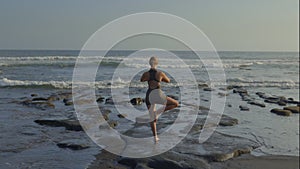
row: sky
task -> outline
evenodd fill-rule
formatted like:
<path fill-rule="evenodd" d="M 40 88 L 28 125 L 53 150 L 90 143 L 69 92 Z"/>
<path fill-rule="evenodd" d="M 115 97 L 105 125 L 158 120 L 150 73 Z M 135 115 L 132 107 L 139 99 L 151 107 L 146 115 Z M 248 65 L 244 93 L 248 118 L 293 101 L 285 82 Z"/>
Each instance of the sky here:
<path fill-rule="evenodd" d="M 16 0 L 1 0 L 0 5 L 0 49 L 54 49 L 78 50 L 82 47 L 92 34 L 106 24 L 120 17 L 139 12 L 158 12 L 169 13 L 183 18 L 191 22 L 203 31 L 211 41 L 217 50 L 222 51 L 299 51 L 299 0 L 191 0 L 187 1 L 183 0 L 153 0 L 149 1 L 143 0 L 86 0 L 28 0 L 24 1 Z M 175 50 L 180 50 L 181 46 L 156 37 L 146 37 L 144 38 L 134 38 L 126 43 L 121 44 L 115 49 L 136 49 L 147 46 L 152 47 L 152 46 Z"/>

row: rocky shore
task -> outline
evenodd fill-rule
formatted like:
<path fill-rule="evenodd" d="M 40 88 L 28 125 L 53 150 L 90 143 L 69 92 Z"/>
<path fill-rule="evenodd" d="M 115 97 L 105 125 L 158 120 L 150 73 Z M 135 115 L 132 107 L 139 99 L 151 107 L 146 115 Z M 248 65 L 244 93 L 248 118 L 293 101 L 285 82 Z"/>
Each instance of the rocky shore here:
<path fill-rule="evenodd" d="M 225 134 L 217 130 L 213 134 L 205 143 L 199 144 L 198 138 L 210 108 L 205 106 L 200 106 L 197 119 L 189 133 L 179 144 L 169 151 L 157 156 L 141 159 L 136 159 L 118 156 L 104 150 L 98 147 L 90 140 L 85 136 L 84 138 L 80 137 L 85 134 L 79 122 L 76 117 L 73 106 L 72 96 L 70 91 L 58 91 L 54 92 L 41 94 L 37 93 L 32 93 L 15 98 L 10 104 L 14 104 L 26 108 L 25 111 L 32 111 L 36 113 L 26 115 L 27 122 L 32 126 L 40 126 L 39 130 L 46 130 L 49 138 L 53 137 L 52 141 L 55 145 L 57 149 L 68 150 L 72 153 L 93 150 L 95 159 L 85 166 L 92 169 L 101 168 L 110 168 L 121 169 L 125 168 L 140 169 L 202 169 L 210 168 L 214 169 L 229 168 L 233 169 L 239 168 L 299 168 L 299 161 L 296 157 L 280 156 L 271 156 L 255 157 L 250 155 L 253 150 L 262 146 L 260 142 L 247 138 Z M 251 93 L 245 88 L 237 86 L 229 86 L 226 88 L 218 89 L 210 88 L 205 85 L 200 85 L 199 88 L 203 92 L 215 92 L 220 97 L 227 97 L 238 94 L 243 104 L 238 105 L 228 104 L 229 109 L 231 106 L 239 107 L 241 113 L 246 113 L 251 110 L 253 106 L 261 108 L 266 112 L 282 116 L 296 116 L 293 118 L 299 118 L 299 101 L 285 96 L 278 96 L 261 92 Z M 114 103 L 107 91 L 101 91 L 97 93 L 97 99 L 98 105 L 105 119 L 109 124 L 113 128 L 128 136 L 137 137 L 151 136 L 149 124 L 145 123 L 138 124 L 129 122 L 124 125 L 127 115 L 118 113 L 114 108 Z M 168 127 L 176 117 L 177 109 L 160 115 L 158 123 L 158 132 L 162 131 Z M 239 124 L 239 120 L 228 115 L 223 114 L 217 128 L 233 128 Z M 12 147 L 8 148 L 1 147 L 0 153 L 6 153 L 2 157 L 11 155 L 11 151 L 20 152 L 26 150 L 31 139 L 25 140 L 23 146 L 17 150 Z M 28 132 L 25 130 L 23 135 L 27 135 L 27 137 L 36 137 L 34 144 L 39 145 L 40 136 L 36 136 L 42 131 Z M 143 102 L 143 98 L 135 97 L 127 101 L 138 109 Z M 178 95 L 169 96 L 178 100 Z M 202 99 L 207 103 L 210 99 Z M 45 139 L 41 142 L 48 142 Z M 146 129 L 149 133 L 145 134 Z M 268 109 L 271 105 L 272 109 Z"/>

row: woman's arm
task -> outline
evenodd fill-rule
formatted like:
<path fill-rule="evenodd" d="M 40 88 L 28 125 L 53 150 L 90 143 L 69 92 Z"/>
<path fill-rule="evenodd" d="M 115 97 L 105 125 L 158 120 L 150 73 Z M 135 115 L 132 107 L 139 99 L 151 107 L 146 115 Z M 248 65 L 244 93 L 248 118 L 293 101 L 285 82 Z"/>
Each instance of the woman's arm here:
<path fill-rule="evenodd" d="M 161 71 L 162 80 L 161 81 L 168 83 L 170 83 L 170 79 L 162 72 Z"/>
<path fill-rule="evenodd" d="M 148 81 L 147 80 L 146 72 L 144 73 L 143 74 L 140 80 L 142 82 Z"/>

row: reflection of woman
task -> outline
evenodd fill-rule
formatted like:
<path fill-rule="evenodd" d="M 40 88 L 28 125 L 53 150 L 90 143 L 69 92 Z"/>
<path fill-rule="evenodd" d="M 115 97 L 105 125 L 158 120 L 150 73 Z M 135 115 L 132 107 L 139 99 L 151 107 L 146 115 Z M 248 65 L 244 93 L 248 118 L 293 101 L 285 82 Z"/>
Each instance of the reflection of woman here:
<path fill-rule="evenodd" d="M 141 82 L 143 82 L 147 81 L 148 83 L 148 89 L 146 95 L 146 104 L 149 111 L 150 117 L 150 123 L 154 138 L 154 140 L 156 143 L 159 139 L 157 135 L 156 126 L 157 119 L 157 115 L 168 110 L 174 109 L 178 106 L 178 102 L 175 100 L 169 97 L 165 96 L 160 87 L 160 82 L 164 82 L 169 83 L 170 79 L 162 72 L 157 70 L 158 61 L 157 57 L 151 57 L 149 61 L 149 63 L 151 67 L 149 71 L 143 73 L 142 77 L 141 78 Z M 162 108 L 155 111 L 155 104 L 160 104 L 164 106 Z"/>

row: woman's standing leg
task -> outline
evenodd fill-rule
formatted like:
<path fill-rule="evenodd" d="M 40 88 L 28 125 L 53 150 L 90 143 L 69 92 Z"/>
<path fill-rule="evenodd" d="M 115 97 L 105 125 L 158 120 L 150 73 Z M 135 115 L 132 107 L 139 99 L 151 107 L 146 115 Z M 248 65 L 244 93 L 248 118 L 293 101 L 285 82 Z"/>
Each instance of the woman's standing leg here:
<path fill-rule="evenodd" d="M 159 140 L 157 135 L 156 124 L 157 120 L 155 109 L 155 104 L 151 105 L 149 105 L 147 106 L 149 111 L 150 119 L 150 124 L 152 132 L 154 137 L 154 141 L 157 142 Z"/>

